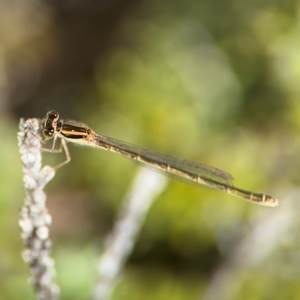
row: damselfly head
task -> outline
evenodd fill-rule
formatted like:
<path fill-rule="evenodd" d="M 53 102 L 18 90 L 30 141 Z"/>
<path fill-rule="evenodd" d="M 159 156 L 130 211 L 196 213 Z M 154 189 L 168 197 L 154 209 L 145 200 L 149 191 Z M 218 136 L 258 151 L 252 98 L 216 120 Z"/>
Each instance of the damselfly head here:
<path fill-rule="evenodd" d="M 48 113 L 47 111 L 46 117 L 43 119 L 42 124 L 42 131 L 43 135 L 45 138 L 49 138 L 53 137 L 56 129 L 57 122 L 59 119 L 59 113 L 55 111 L 49 111 Z"/>

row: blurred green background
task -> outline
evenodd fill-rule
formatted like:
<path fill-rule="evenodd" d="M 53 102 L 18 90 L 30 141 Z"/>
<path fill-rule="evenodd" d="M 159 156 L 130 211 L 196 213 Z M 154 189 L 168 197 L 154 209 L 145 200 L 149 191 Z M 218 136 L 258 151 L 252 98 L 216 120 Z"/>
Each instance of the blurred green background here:
<path fill-rule="evenodd" d="M 201 189 L 171 180 L 150 211 L 133 252 L 125 266 L 123 275 L 112 296 L 112 300 L 137 299 L 300 299 L 299 220 L 299 199 L 300 99 L 300 3 L 294 0 L 268 1 L 180 1 L 174 0 L 56 1 L 16 0 L 0 2 L 0 130 L 1 134 L 0 177 L 0 226 L 1 230 L 0 263 L 0 299 L 34 299 L 33 291 L 28 283 L 29 269 L 20 256 L 23 248 L 18 225 L 18 213 L 25 196 L 22 180 L 22 169 L 16 139 L 20 118 L 43 117 L 49 109 L 57 109 L 62 117 L 82 121 L 99 133 L 153 149 L 205 163 L 230 172 L 235 179 L 234 185 L 251 191 L 268 193 L 280 199 L 281 206 L 272 209 L 257 206 L 217 191 Z M 54 243 L 53 252 L 63 299 L 86 299 L 96 279 L 95 265 L 105 237 L 110 232 L 121 204 L 139 166 L 115 154 L 71 146 L 72 162 L 60 170 L 47 188 L 48 206 L 53 218 L 51 237 Z M 44 154 L 44 162 L 51 165 L 59 163 L 65 157 Z"/>

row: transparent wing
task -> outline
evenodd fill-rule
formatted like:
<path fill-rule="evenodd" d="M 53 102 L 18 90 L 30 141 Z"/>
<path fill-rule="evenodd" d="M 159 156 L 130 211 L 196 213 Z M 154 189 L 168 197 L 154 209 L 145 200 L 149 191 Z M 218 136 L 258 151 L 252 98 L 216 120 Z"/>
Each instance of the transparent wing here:
<path fill-rule="evenodd" d="M 156 164 L 168 165 L 173 168 L 186 172 L 192 175 L 203 177 L 222 183 L 230 185 L 232 184 L 233 178 L 230 174 L 217 168 L 212 167 L 204 164 L 188 160 L 179 158 L 171 155 L 158 152 L 115 139 L 96 134 L 95 133 L 94 137 L 97 143 L 101 144 L 105 144 L 113 147 L 117 149 L 122 150 L 120 153 L 127 157 L 134 159 L 134 156 L 139 156 L 149 161 L 154 161 L 153 167 L 154 169 Z"/>

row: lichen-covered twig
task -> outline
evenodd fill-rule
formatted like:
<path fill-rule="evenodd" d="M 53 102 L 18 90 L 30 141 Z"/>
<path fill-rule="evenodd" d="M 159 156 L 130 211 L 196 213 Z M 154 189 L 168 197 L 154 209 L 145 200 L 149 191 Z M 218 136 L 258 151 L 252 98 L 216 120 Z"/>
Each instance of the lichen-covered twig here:
<path fill-rule="evenodd" d="M 25 247 L 23 254 L 24 261 L 30 266 L 32 276 L 30 281 L 35 290 L 37 299 L 42 300 L 49 300 L 58 299 L 59 292 L 59 288 L 54 281 L 55 270 L 54 267 L 54 260 L 50 257 L 51 247 L 51 241 L 49 237 L 49 227 L 51 223 L 51 217 L 48 212 L 46 206 L 46 196 L 43 189 L 48 182 L 54 177 L 55 173 L 53 169 L 46 166 L 41 169 L 41 141 L 38 135 L 39 124 L 39 120 L 35 119 L 29 119 L 24 122 L 23 118 L 20 122 L 20 131 L 18 135 L 19 148 L 23 165 L 24 178 L 23 179 L 25 189 L 27 194 L 22 209 L 21 207 L 19 224 L 22 230 L 22 236 Z"/>

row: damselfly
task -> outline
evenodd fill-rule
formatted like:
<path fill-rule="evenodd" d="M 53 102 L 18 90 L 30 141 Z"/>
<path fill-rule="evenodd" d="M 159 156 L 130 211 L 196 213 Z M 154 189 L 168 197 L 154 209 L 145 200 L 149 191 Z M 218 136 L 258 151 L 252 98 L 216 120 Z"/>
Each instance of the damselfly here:
<path fill-rule="evenodd" d="M 55 151 L 55 145 L 57 138 L 61 138 L 61 145 L 64 149 L 66 154 L 66 160 L 57 166 L 58 168 L 68 163 L 71 159 L 66 141 L 78 144 L 102 149 L 117 153 L 159 170 L 188 180 L 199 185 L 207 186 L 261 205 L 270 207 L 274 207 L 278 205 L 278 199 L 266 194 L 250 192 L 233 186 L 230 184 L 232 178 L 230 174 L 216 168 L 199 163 L 187 160 L 134 145 L 112 138 L 97 134 L 86 125 L 72 121 L 64 121 L 59 119 L 59 113 L 55 111 L 49 111 L 42 122 L 42 130 L 46 141 L 53 138 L 53 146 L 51 151 Z"/>

